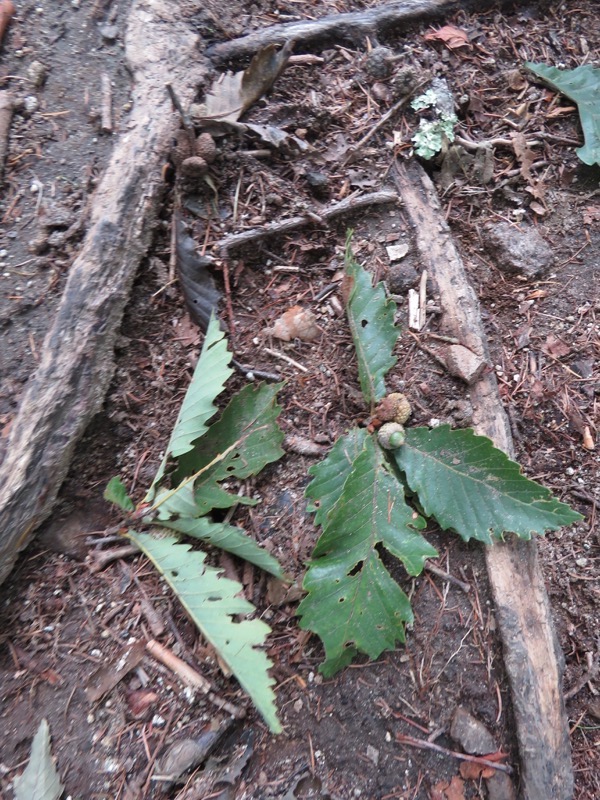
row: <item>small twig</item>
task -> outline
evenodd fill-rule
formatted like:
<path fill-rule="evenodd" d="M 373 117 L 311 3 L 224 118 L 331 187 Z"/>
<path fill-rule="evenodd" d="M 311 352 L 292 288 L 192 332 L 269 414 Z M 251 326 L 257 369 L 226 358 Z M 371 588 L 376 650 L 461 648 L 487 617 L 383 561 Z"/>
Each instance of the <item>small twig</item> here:
<path fill-rule="evenodd" d="M 250 380 L 259 379 L 274 382 L 279 382 L 281 378 L 280 374 L 260 370 L 248 365 L 244 365 L 232 358 L 232 365 Z"/>
<path fill-rule="evenodd" d="M 591 653 L 587 671 L 578 679 L 568 691 L 564 692 L 564 696 L 565 700 L 569 700 L 581 691 L 587 683 L 589 683 L 597 677 L 600 672 L 600 643 L 599 641 L 595 660 L 592 660 Z"/>
<path fill-rule="evenodd" d="M 200 690 L 215 705 L 239 720 L 246 716 L 246 710 L 226 701 L 216 695 L 210 682 L 194 669 L 168 649 L 155 640 L 151 640 L 146 643 L 146 648 L 151 655 L 167 667 L 185 683 L 192 687 Z"/>
<path fill-rule="evenodd" d="M 510 775 L 513 771 L 512 767 L 506 764 L 502 764 L 485 758 L 457 752 L 453 751 L 431 742 L 397 733 L 395 738 L 399 743 L 406 744 L 419 748 L 434 751 L 461 760 L 470 762 L 502 771 Z"/>
<path fill-rule="evenodd" d="M 476 142 L 459 136 L 455 136 L 454 142 L 467 149 L 473 150 L 484 149 L 495 147 L 505 147 L 514 150 L 514 143 L 512 139 L 507 139 L 499 137 Z M 527 146 L 530 147 L 538 146 L 542 143 L 536 140 L 527 141 Z"/>
<path fill-rule="evenodd" d="M 307 368 L 298 362 L 294 360 L 285 354 L 270 348 L 262 348 L 266 353 L 282 360 L 298 369 L 303 372 L 308 372 Z"/>
<path fill-rule="evenodd" d="M 107 73 L 103 73 L 101 77 L 102 91 L 101 122 L 101 130 L 105 133 L 112 133 L 113 129 L 112 112 L 112 90 L 110 78 Z"/>
<path fill-rule="evenodd" d="M 90 572 L 95 573 L 100 571 L 110 563 L 118 559 L 125 558 L 140 552 L 139 548 L 135 545 L 130 544 L 113 550 L 108 550 L 93 554 L 93 560 L 89 565 Z"/>
<path fill-rule="evenodd" d="M 192 144 L 195 140 L 195 131 L 188 115 L 185 111 L 182 104 L 173 87 L 170 83 L 166 83 L 166 88 L 175 109 L 178 111 L 184 128 L 190 138 Z"/>
<path fill-rule="evenodd" d="M 447 365 L 444 359 L 429 347 L 421 343 L 417 335 L 408 329 L 407 331 L 413 338 L 415 342 L 416 346 L 432 358 L 443 367 L 443 369 L 447 371 Z"/>
<path fill-rule="evenodd" d="M 356 144 L 352 146 L 342 163 L 344 167 L 356 154 L 388 121 L 392 117 L 409 101 L 412 96 L 429 81 L 425 80 L 417 84 L 411 92 L 393 105 L 378 121 Z"/>
<path fill-rule="evenodd" d="M 231 249 L 259 241 L 273 235 L 285 233 L 314 222 L 314 214 L 308 212 L 304 215 L 266 224 L 261 228 L 256 228 L 227 236 L 218 243 L 217 247 L 222 258 L 227 258 Z M 386 191 L 380 191 L 366 194 L 361 196 L 353 196 L 319 210 L 318 219 L 319 225 L 339 215 L 375 204 L 397 203 L 397 193 Z"/>
<path fill-rule="evenodd" d="M 465 593 L 469 593 L 471 590 L 471 585 L 446 572 L 430 561 L 425 561 L 424 568 L 441 578 L 461 588 Z"/>

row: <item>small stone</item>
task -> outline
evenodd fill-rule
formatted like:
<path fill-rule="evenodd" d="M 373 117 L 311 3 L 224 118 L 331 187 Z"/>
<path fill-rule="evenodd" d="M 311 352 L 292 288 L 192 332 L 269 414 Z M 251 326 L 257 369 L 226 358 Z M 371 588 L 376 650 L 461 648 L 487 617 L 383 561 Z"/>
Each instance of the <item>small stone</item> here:
<path fill-rule="evenodd" d="M 484 234 L 486 248 L 494 258 L 499 269 L 510 274 L 519 274 L 530 279 L 548 273 L 554 262 L 554 255 L 553 250 L 534 227 L 517 227 L 506 222 L 500 222 L 486 227 Z"/>
<path fill-rule="evenodd" d="M 27 115 L 31 115 L 37 110 L 39 106 L 39 102 L 36 96 L 32 95 L 29 95 L 24 98 L 23 103 L 24 110 Z"/>
<path fill-rule="evenodd" d="M 369 744 L 367 747 L 366 755 L 377 767 L 379 760 L 379 756 L 380 754 L 378 749 L 373 746 Z"/>
<path fill-rule="evenodd" d="M 400 243 L 402 244 L 387 246 L 386 249 L 390 262 L 399 261 L 406 256 L 409 250 L 409 246 L 408 243 Z"/>
<path fill-rule="evenodd" d="M 448 349 L 446 355 L 446 364 L 450 374 L 461 379 L 470 385 L 476 382 L 482 375 L 487 365 L 484 359 L 462 345 L 451 345 Z"/>
<path fill-rule="evenodd" d="M 118 26 L 108 24 L 104 25 L 100 28 L 100 33 L 103 39 L 109 43 L 113 42 L 117 39 L 119 31 Z"/>
<path fill-rule="evenodd" d="M 388 272 L 387 281 L 390 292 L 394 294 L 403 294 L 416 285 L 419 280 L 419 276 L 415 268 L 409 263 L 403 263 L 391 266 Z"/>
<path fill-rule="evenodd" d="M 27 69 L 27 75 L 34 87 L 39 88 L 44 84 L 48 73 L 47 67 L 39 61 L 33 61 Z"/>
<path fill-rule="evenodd" d="M 450 734 L 454 740 L 458 742 L 465 752 L 474 755 L 482 755 L 495 752 L 497 748 L 493 737 L 489 732 L 483 723 L 478 720 L 462 707 L 458 707 L 455 712 L 451 723 Z"/>

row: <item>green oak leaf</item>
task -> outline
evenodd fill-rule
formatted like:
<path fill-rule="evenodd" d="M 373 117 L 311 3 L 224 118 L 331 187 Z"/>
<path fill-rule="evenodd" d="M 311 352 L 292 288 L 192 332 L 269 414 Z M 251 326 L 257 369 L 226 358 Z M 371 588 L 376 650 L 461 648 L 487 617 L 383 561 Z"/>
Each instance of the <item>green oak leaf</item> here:
<path fill-rule="evenodd" d="M 354 260 L 351 249 L 351 235 L 349 233 L 346 246 L 345 265 L 346 274 L 351 280 L 351 287 L 347 304 L 347 314 L 357 356 L 359 380 L 364 399 L 371 407 L 386 395 L 385 376 L 398 360 L 392 354 L 399 335 L 399 330 L 394 324 L 396 305 L 392 300 L 387 298 L 384 285 L 380 282 L 373 288 L 371 275 Z"/>
<path fill-rule="evenodd" d="M 360 439 L 354 436 L 343 437 L 344 443 L 336 446 L 323 462 L 312 469 L 313 480 L 307 489 L 307 495 L 319 503 L 318 517 L 323 525 L 323 532 L 316 546 L 304 582 L 308 594 L 299 607 L 301 626 L 316 633 L 324 643 L 327 658 L 319 670 L 329 677 L 361 651 L 371 658 L 377 658 L 384 649 L 392 649 L 397 641 L 404 641 L 404 625 L 413 619 L 408 598 L 391 577 L 381 560 L 377 547 L 382 546 L 401 561 L 410 574 L 419 575 L 426 559 L 438 554 L 419 532 L 425 525 L 424 520 L 406 504 L 401 485 L 389 470 L 382 452 L 372 436 L 368 434 L 359 448 Z M 342 488 L 331 479 L 337 470 L 345 476 Z"/>
<path fill-rule="evenodd" d="M 453 529 L 466 541 L 473 538 L 488 544 L 510 532 L 524 539 L 573 523 L 583 518 L 568 506 L 553 498 L 549 490 L 522 475 L 519 465 L 511 460 L 486 437 L 476 435 L 471 429 L 453 430 L 447 424 L 431 430 L 424 428 L 407 428 L 405 445 L 392 452 L 398 466 L 404 472 L 408 485 L 417 495 L 426 515 L 434 517 L 443 529 Z"/>

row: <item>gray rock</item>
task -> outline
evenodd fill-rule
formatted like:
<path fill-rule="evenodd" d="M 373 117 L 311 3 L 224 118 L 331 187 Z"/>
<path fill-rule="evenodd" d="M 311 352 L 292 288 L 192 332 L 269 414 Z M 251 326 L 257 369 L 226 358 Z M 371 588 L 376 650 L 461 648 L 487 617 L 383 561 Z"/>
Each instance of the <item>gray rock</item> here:
<path fill-rule="evenodd" d="M 419 279 L 419 275 L 414 267 L 409 262 L 404 262 L 390 267 L 388 272 L 387 279 L 389 289 L 392 294 L 403 294 L 416 285 Z"/>
<path fill-rule="evenodd" d="M 464 751 L 473 755 L 483 755 L 495 752 L 497 748 L 493 737 L 484 725 L 463 708 L 459 706 L 456 710 L 453 717 L 450 730 L 450 734 L 453 739 L 460 744 Z"/>
<path fill-rule="evenodd" d="M 483 756 L 497 751 L 497 746 L 493 736 L 482 723 L 461 707 L 457 707 L 453 717 L 450 730 L 450 734 L 455 741 L 459 743 L 466 753 Z M 486 779 L 486 784 L 489 800 L 516 800 L 516 793 L 510 776 L 503 771 L 496 771 L 492 777 Z"/>
<path fill-rule="evenodd" d="M 550 246 L 534 227 L 525 227 L 519 228 L 506 222 L 500 222 L 486 227 L 484 234 L 484 243 L 487 250 L 494 258 L 499 269 L 511 274 L 519 274 L 529 278 L 541 276 L 550 270 L 554 262 L 554 254 Z"/>
<path fill-rule="evenodd" d="M 448 347 L 446 354 L 446 362 L 448 370 L 452 375 L 461 379 L 470 385 L 476 382 L 482 375 L 486 367 L 486 360 L 462 345 L 452 345 Z"/>

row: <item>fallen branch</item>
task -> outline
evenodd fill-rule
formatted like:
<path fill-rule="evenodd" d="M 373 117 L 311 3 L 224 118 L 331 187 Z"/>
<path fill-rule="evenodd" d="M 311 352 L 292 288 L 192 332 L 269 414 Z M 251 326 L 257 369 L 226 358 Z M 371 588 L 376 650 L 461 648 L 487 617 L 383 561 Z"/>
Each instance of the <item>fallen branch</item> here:
<path fill-rule="evenodd" d="M 251 55 L 260 49 L 270 44 L 281 45 L 293 41 L 305 43 L 312 41 L 333 38 L 337 41 L 345 40 L 354 42 L 367 36 L 375 36 L 383 27 L 387 31 L 392 27 L 420 16 L 431 15 L 450 8 L 454 4 L 453 0 L 402 0 L 402 2 L 387 4 L 363 11 L 329 15 L 317 20 L 311 20 L 278 24 L 237 39 L 214 45 L 207 50 L 206 55 L 214 62 L 221 62 Z"/>
<path fill-rule="evenodd" d="M 504 661 L 511 688 L 515 723 L 521 761 L 522 796 L 527 800 L 538 798 L 570 798 L 574 789 L 568 728 L 561 688 L 564 659 L 556 640 L 549 603 L 537 557 L 537 548 L 534 541 L 511 540 L 485 548 L 487 568 L 504 649 Z M 395 172 L 396 185 L 406 213 L 413 227 L 421 260 L 437 287 L 443 312 L 442 323 L 445 333 L 457 338 L 464 346 L 488 360 L 488 347 L 476 294 L 469 283 L 461 257 L 454 244 L 433 184 L 423 169 L 416 163 L 405 165 L 397 162 Z M 490 437 L 496 446 L 515 458 L 509 423 L 502 405 L 495 376 L 492 371 L 487 371 L 469 387 L 476 433 Z"/>
<path fill-rule="evenodd" d="M 401 734 L 396 734 L 396 739 L 399 743 L 410 745 L 417 748 L 425 749 L 443 754 L 460 760 L 465 761 L 504 772 L 510 775 L 513 771 L 512 767 L 486 758 L 482 756 L 475 756 L 450 750 L 434 743 L 429 741 L 416 738 Z"/>
<path fill-rule="evenodd" d="M 39 524 L 50 514 L 59 489 L 67 473 L 74 448 L 93 416 L 100 410 L 114 370 L 113 348 L 137 268 L 151 241 L 162 193 L 161 166 L 179 123 L 164 87 L 164 74 L 168 74 L 185 102 L 192 101 L 198 75 L 189 73 L 188 60 L 198 61 L 196 35 L 186 26 L 177 4 L 166 0 L 135 0 L 130 12 L 125 37 L 126 56 L 134 79 L 133 108 L 126 132 L 119 140 L 94 196 L 87 235 L 70 272 L 53 325 L 45 338 L 37 370 L 31 379 L 12 427 L 5 460 L 0 471 L 0 583 L 4 580 Z"/>
<path fill-rule="evenodd" d="M 276 222 L 269 223 L 260 228 L 255 228 L 225 237 L 217 245 L 221 258 L 229 258 L 229 250 L 256 242 L 274 235 L 283 234 L 303 226 L 316 223 L 321 224 L 330 220 L 337 216 L 376 204 L 397 203 L 397 196 L 394 192 L 386 191 L 381 191 L 358 196 L 350 197 L 344 200 L 319 210 L 318 214 L 312 213 Z"/>

